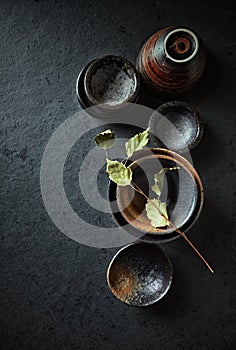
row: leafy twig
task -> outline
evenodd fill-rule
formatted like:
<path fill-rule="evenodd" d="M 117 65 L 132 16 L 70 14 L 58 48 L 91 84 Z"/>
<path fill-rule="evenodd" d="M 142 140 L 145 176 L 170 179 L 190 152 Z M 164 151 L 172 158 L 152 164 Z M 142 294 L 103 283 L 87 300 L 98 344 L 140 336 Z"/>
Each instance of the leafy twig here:
<path fill-rule="evenodd" d="M 140 194 L 142 194 L 157 210 L 162 217 L 168 222 L 169 226 L 170 226 L 185 239 L 188 243 L 198 255 L 208 268 L 213 274 L 214 272 L 214 271 L 206 260 L 198 250 L 189 239 L 184 232 L 180 231 L 160 210 L 149 198 L 139 187 L 138 185 L 133 182 L 133 183 Z"/>
<path fill-rule="evenodd" d="M 138 134 L 133 137 L 125 144 L 127 156 L 125 163 L 114 161 L 108 159 L 107 148 L 113 147 L 114 143 L 114 132 L 110 130 L 107 130 L 95 136 L 94 140 L 99 147 L 104 149 L 106 153 L 107 166 L 106 171 L 109 175 L 109 178 L 119 186 L 131 186 L 136 191 L 145 197 L 150 204 L 157 210 L 157 212 L 163 220 L 161 220 L 147 210 L 151 208 L 146 207 L 147 213 L 153 227 L 157 226 L 160 227 L 168 224 L 170 226 L 188 242 L 188 243 L 201 259 L 212 273 L 215 273 L 209 264 L 198 250 L 189 239 L 184 232 L 180 231 L 169 219 L 166 209 L 166 203 L 160 201 L 159 198 L 161 194 L 164 182 L 164 171 L 174 170 L 178 169 L 177 167 L 171 168 L 164 168 L 158 173 L 154 175 L 154 184 L 151 189 L 157 194 L 158 198 L 151 200 L 132 180 L 133 173 L 131 168 L 126 166 L 127 161 L 132 155 L 135 152 L 142 149 L 146 146 L 149 140 L 148 136 L 149 128 L 143 132 Z"/>

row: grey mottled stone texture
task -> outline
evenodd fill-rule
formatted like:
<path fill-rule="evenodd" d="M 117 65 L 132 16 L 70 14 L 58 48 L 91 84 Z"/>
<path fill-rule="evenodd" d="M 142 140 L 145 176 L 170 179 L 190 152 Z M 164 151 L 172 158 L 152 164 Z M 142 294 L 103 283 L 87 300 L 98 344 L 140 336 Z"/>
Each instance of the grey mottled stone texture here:
<path fill-rule="evenodd" d="M 233 2 L 172 0 L 158 1 L 24 1 L 14 1 L 0 0 L 0 70 L 1 74 L 0 87 L 1 109 L 0 148 L 1 179 L 0 184 L 1 201 L 0 206 L 1 256 L 1 349 L 104 349 L 136 350 L 151 349 L 209 349 L 222 350 L 235 348 L 235 247 L 235 164 L 233 160 L 235 156 L 235 76 L 235 34 L 232 29 L 236 22 Z M 106 285 L 105 274 L 106 268 L 116 249 L 92 249 L 70 240 L 57 229 L 48 217 L 42 202 L 39 184 L 39 172 L 42 153 L 53 131 L 68 117 L 80 109 L 75 94 L 75 81 L 80 70 L 89 60 L 104 54 L 121 54 L 134 62 L 142 43 L 156 30 L 170 24 L 181 24 L 191 27 L 201 35 L 208 49 L 208 60 L 207 69 L 199 85 L 181 98 L 197 106 L 207 126 L 202 144 L 193 152 L 194 161 L 204 183 L 206 195 L 205 209 L 198 222 L 191 231 L 193 241 L 209 259 L 217 272 L 212 276 L 196 256 L 181 239 L 164 246 L 174 264 L 175 272 L 174 284 L 169 294 L 157 305 L 144 309 L 130 308 L 113 298 Z M 147 103 L 155 107 L 157 102 L 147 97 Z"/>

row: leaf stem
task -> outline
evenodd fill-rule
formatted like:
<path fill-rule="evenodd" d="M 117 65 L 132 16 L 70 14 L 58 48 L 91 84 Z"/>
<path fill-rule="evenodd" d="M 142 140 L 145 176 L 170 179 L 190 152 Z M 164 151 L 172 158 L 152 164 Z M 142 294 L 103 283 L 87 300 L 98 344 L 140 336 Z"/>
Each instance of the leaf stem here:
<path fill-rule="evenodd" d="M 107 159 L 109 159 L 107 149 L 105 149 L 106 160 Z"/>
<path fill-rule="evenodd" d="M 183 237 L 192 248 L 197 254 L 200 258 L 205 264 L 212 274 L 214 271 L 206 260 L 199 251 L 193 244 L 189 239 L 184 232 L 181 231 L 172 223 L 170 221 L 161 211 L 150 199 L 141 189 L 138 185 L 133 182 L 133 183 L 136 188 L 135 189 L 132 185 L 131 187 L 144 196 L 158 211 L 161 216 L 168 222 L 169 226 L 173 227 L 175 231 Z"/>
<path fill-rule="evenodd" d="M 125 160 L 124 164 L 126 167 L 127 162 L 129 159 L 129 158 L 128 156 Z"/>
<path fill-rule="evenodd" d="M 137 188 L 134 187 L 130 184 L 129 186 L 133 189 L 138 193 L 142 195 L 144 195 L 144 194 L 141 189 L 137 186 L 137 183 L 136 185 L 133 181 L 133 183 Z M 153 204 L 148 197 L 147 196 L 148 200 L 149 201 Z M 161 230 L 157 228 L 158 231 L 162 231 Z M 155 204 L 154 206 L 156 207 Z"/>

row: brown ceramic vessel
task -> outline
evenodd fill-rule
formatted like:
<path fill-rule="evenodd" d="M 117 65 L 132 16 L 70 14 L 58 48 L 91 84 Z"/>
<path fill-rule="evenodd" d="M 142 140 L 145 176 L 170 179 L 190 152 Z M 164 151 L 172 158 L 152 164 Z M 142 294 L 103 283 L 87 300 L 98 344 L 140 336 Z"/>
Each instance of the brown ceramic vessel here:
<path fill-rule="evenodd" d="M 201 76 L 204 70 L 206 61 L 206 54 L 201 40 L 198 35 L 188 28 L 171 26 L 160 30 L 151 36 L 144 44 L 137 58 L 137 68 L 145 84 L 157 93 L 168 94 L 176 94 L 184 92 L 193 86 Z"/>
<path fill-rule="evenodd" d="M 173 268 L 170 260 L 163 250 L 158 245 L 139 242 L 127 246 L 118 251 L 111 261 L 107 270 L 107 282 L 110 289 L 114 296 L 126 304 L 134 306 L 148 306 L 158 301 L 164 297 L 168 291 L 171 285 L 173 276 Z"/>
<path fill-rule="evenodd" d="M 153 182 L 153 175 L 163 167 L 170 167 L 177 166 L 181 169 L 177 171 L 171 171 L 166 173 L 166 183 L 163 192 L 164 196 L 163 201 L 167 202 L 168 213 L 172 223 L 177 227 L 184 231 L 188 231 L 196 221 L 200 214 L 202 209 L 204 198 L 203 188 L 201 180 L 195 168 L 184 158 L 178 154 L 172 151 L 164 149 L 158 148 L 154 149 L 138 152 L 137 157 L 130 166 L 133 171 L 133 180 L 150 199 L 157 197 L 151 189 Z M 172 233 L 175 230 L 171 227 L 159 228 L 152 227 L 151 223 L 147 216 L 145 209 L 146 200 L 143 195 L 139 194 L 129 186 L 123 187 L 117 186 L 117 203 L 122 216 L 131 226 L 140 231 L 145 233 L 163 235 Z"/>

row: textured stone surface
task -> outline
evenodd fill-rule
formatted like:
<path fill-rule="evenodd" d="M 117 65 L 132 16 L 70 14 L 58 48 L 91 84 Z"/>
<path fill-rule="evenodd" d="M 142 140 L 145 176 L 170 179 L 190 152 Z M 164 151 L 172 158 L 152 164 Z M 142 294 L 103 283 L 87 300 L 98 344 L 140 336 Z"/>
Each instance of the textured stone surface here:
<path fill-rule="evenodd" d="M 2 0 L 0 4 L 1 49 L 0 62 L 1 82 L 0 86 L 1 108 L 0 153 L 1 179 L 0 183 L 1 199 L 0 215 L 1 247 L 1 349 L 123 349 L 139 350 L 144 349 L 232 349 L 236 346 L 235 333 L 235 249 L 235 164 L 233 160 L 235 153 L 235 84 L 235 34 L 232 26 L 236 22 L 233 3 L 205 1 L 108 1 L 12 1 Z M 42 202 L 39 184 L 39 172 L 42 153 L 53 131 L 68 117 L 80 109 L 75 96 L 75 83 L 78 72 L 91 59 L 106 54 L 121 54 L 134 62 L 141 45 L 155 30 L 170 24 L 182 24 L 193 28 L 203 38 L 208 50 L 208 60 L 207 69 L 199 85 L 181 98 L 199 108 L 206 125 L 204 140 L 192 155 L 204 183 L 206 194 L 205 211 L 191 232 L 191 237 L 215 268 L 216 274 L 212 276 L 183 241 L 179 240 L 164 247 L 173 262 L 175 270 L 174 284 L 169 294 L 157 305 L 143 309 L 131 308 L 114 299 L 107 287 L 105 277 L 106 266 L 117 249 L 95 249 L 80 245 L 59 232 L 48 216 Z M 142 101 L 157 108 L 157 102 L 147 95 Z"/>

